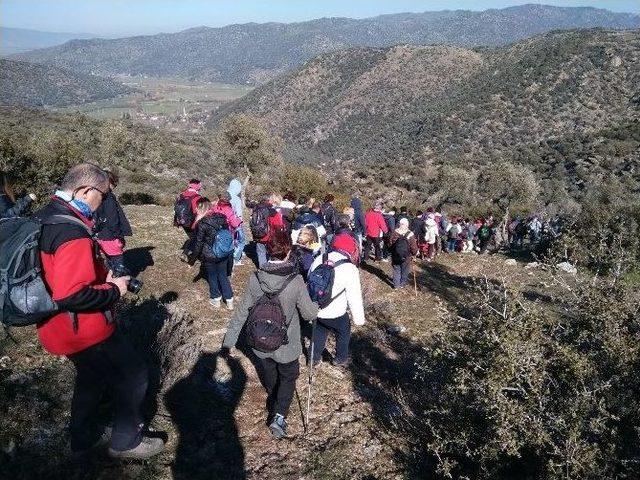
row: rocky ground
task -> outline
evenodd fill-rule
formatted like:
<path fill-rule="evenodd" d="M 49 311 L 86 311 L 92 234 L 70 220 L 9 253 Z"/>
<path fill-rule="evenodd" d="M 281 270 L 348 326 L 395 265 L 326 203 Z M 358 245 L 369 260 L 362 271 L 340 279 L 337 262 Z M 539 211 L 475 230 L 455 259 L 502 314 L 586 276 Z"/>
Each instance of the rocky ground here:
<path fill-rule="evenodd" d="M 283 478 L 326 479 L 420 478 L 419 460 L 412 453 L 409 442 L 396 434 L 394 428 L 398 413 L 398 384 L 412 380 L 414 355 L 428 345 L 429 337 L 441 327 L 441 318 L 458 307 L 475 279 L 506 277 L 539 290 L 545 288 L 536 270 L 524 268 L 522 262 L 506 262 L 504 256 L 442 255 L 435 263 L 416 263 L 417 294 L 413 286 L 396 292 L 389 285 L 390 264 L 380 263 L 361 271 L 368 324 L 353 329 L 352 362 L 349 370 L 339 370 L 324 361 L 314 377 L 310 423 L 305 433 L 302 413 L 307 403 L 307 369 L 303 366 L 289 420 L 290 438 L 278 442 L 271 438 L 265 424 L 265 394 L 251 359 L 238 350 L 228 362 L 217 356 L 231 312 L 212 309 L 208 302 L 208 288 L 204 280 L 197 280 L 198 270 L 180 262 L 177 253 L 185 234 L 170 225 L 171 213 L 169 207 L 139 206 L 126 208 L 136 233 L 128 245 L 127 261 L 135 266 L 145 284 L 139 297 L 131 297 L 122 308 L 122 321 L 148 359 L 154 374 L 154 395 L 146 410 L 154 415 L 151 427 L 168 435 L 167 452 L 149 463 L 113 462 L 99 454 L 82 463 L 73 462 L 68 451 L 65 427 L 68 418 L 74 371 L 68 360 L 47 355 L 40 347 L 33 329 L 12 330 L 12 338 L 0 336 L 0 478 L 37 478 L 41 477 L 73 479 L 170 478 L 242 479 Z M 247 261 L 233 273 L 233 289 L 239 298 L 254 266 Z"/>

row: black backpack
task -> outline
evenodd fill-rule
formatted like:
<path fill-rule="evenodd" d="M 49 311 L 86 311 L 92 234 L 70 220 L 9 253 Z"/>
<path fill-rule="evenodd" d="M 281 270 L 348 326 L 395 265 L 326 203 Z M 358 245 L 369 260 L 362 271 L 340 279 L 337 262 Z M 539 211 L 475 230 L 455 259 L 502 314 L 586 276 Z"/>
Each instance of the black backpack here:
<path fill-rule="evenodd" d="M 254 240 L 258 240 L 264 237 L 268 234 L 269 230 L 269 223 L 268 221 L 271 211 L 270 207 L 263 205 L 257 205 L 253 210 L 250 222 L 250 229 Z"/>
<path fill-rule="evenodd" d="M 408 232 L 397 239 L 393 245 L 392 254 L 392 259 L 394 264 L 400 264 L 405 262 L 407 258 L 409 258 L 411 254 L 409 240 L 408 240 L 410 232 Z"/>
<path fill-rule="evenodd" d="M 332 297 L 333 286 L 335 277 L 335 268 L 340 265 L 350 261 L 347 259 L 343 259 L 336 262 L 329 261 L 327 253 L 323 254 L 322 263 L 309 273 L 307 279 L 308 289 L 311 300 L 317 303 L 321 309 L 327 307 L 336 298 L 344 292 L 344 290 L 338 293 L 336 296 Z"/>
<path fill-rule="evenodd" d="M 58 312 L 58 307 L 48 291 L 43 280 L 39 246 L 39 242 L 43 225 L 69 224 L 82 226 L 93 236 L 91 230 L 78 218 L 68 215 L 55 215 L 42 222 L 35 218 L 17 217 L 0 220 L 0 320 L 2 324 L 8 327 L 26 326 L 36 324 Z"/>
<path fill-rule="evenodd" d="M 280 289 L 272 293 L 264 293 L 249 310 L 249 312 L 245 326 L 245 331 L 247 344 L 254 349 L 264 353 L 269 353 L 275 351 L 283 345 L 288 344 L 288 338 L 287 334 L 288 324 L 278 296 L 297 275 L 296 273 L 287 278 Z M 255 272 L 257 279 L 259 274 Z"/>
<path fill-rule="evenodd" d="M 195 219 L 194 213 L 192 209 L 192 201 L 190 198 L 186 197 L 181 194 L 177 199 L 174 206 L 174 225 L 189 228 L 193 223 Z"/>

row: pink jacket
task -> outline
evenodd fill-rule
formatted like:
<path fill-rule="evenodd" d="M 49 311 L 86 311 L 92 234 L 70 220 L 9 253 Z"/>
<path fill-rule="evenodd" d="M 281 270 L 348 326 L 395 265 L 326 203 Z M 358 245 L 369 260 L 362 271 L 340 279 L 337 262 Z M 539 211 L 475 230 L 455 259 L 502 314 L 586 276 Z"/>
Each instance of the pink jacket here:
<path fill-rule="evenodd" d="M 232 206 L 228 203 L 223 203 L 219 202 L 211 208 L 211 212 L 215 213 L 219 213 L 225 216 L 231 232 L 234 233 L 238 227 L 244 222 L 234 213 Z"/>

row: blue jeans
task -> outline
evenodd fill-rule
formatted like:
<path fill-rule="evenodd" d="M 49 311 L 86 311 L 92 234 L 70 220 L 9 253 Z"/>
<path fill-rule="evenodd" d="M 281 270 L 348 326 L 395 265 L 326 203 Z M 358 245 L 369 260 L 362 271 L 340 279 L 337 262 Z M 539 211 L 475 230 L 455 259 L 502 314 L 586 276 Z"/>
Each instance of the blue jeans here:
<path fill-rule="evenodd" d="M 235 233 L 235 242 L 234 253 L 233 255 L 236 262 L 240 261 L 242 257 L 246 243 L 246 235 L 241 224 L 238 228 Z"/>
<path fill-rule="evenodd" d="M 392 264 L 393 272 L 393 280 L 394 288 L 400 288 L 408 284 L 408 280 L 409 274 L 411 267 L 411 257 L 404 262 L 400 264 Z"/>
<path fill-rule="evenodd" d="M 450 252 L 455 252 L 456 248 L 457 239 L 449 239 L 448 241 L 447 250 Z"/>
<path fill-rule="evenodd" d="M 228 263 L 232 257 L 214 262 L 204 262 L 204 265 L 208 280 L 211 300 L 222 297 L 226 300 L 233 299 L 233 294 L 228 275 Z"/>
<path fill-rule="evenodd" d="M 329 332 L 333 332 L 336 337 L 336 354 L 333 360 L 337 363 L 342 363 L 348 361 L 349 346 L 351 331 L 351 326 L 348 314 L 345 311 L 345 314 L 335 319 L 317 319 L 315 329 L 313 336 L 314 351 L 313 358 L 313 362 L 316 363 L 320 361 L 324 350 Z"/>
<path fill-rule="evenodd" d="M 260 268 L 265 264 L 267 263 L 267 256 L 266 245 L 263 243 L 256 243 L 256 254 L 258 263 L 258 267 Z"/>

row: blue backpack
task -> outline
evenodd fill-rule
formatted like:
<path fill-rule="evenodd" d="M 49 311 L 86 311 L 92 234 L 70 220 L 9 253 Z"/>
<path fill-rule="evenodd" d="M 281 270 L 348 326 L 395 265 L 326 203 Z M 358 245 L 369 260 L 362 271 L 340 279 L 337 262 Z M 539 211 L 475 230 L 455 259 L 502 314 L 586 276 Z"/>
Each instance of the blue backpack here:
<path fill-rule="evenodd" d="M 335 267 L 350 261 L 345 258 L 336 262 L 330 261 L 326 252 L 323 256 L 321 264 L 309 273 L 307 281 L 309 294 L 312 301 L 317 302 L 320 308 L 326 308 L 336 298 L 344 292 L 344 290 L 340 292 L 334 297 L 332 297 L 333 286 L 335 277 Z"/>
<path fill-rule="evenodd" d="M 211 251 L 214 257 L 218 259 L 226 258 L 233 253 L 234 249 L 234 242 L 233 237 L 229 229 L 223 228 L 217 231 L 213 244 L 211 246 Z"/>

